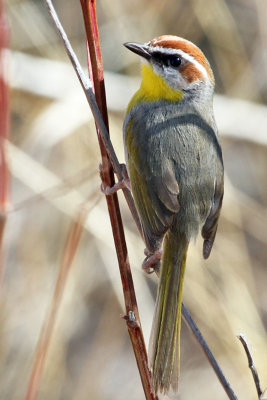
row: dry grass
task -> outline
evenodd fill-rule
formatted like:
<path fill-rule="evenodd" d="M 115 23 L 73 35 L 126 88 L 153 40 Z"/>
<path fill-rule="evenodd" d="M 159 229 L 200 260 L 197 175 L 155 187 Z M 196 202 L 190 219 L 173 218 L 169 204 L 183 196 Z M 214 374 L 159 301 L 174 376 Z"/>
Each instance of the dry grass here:
<path fill-rule="evenodd" d="M 143 394 L 125 323 L 118 317 L 123 312 L 122 291 L 105 201 L 99 191 L 100 180 L 98 175 L 99 153 L 94 125 L 85 100 L 50 21 L 42 1 L 7 0 L 12 35 L 10 64 L 12 93 L 11 143 L 7 147 L 11 167 L 12 201 L 15 210 L 8 215 L 5 236 L 5 264 L 0 313 L 0 400 L 20 400 L 25 394 L 35 348 L 53 292 L 68 232 L 72 221 L 88 198 L 88 216 L 84 224 L 84 232 L 67 283 L 54 332 L 39 396 L 39 400 L 126 399 L 143 399 Z M 266 25 L 267 13 L 265 0 L 245 0 L 169 1 L 118 1 L 98 0 L 98 13 L 106 78 L 111 136 L 120 160 L 124 160 L 121 131 L 124 109 L 137 85 L 137 59 L 123 48 L 122 43 L 131 40 L 144 42 L 162 33 L 178 34 L 195 42 L 204 50 L 211 62 L 217 82 L 217 93 L 224 95 L 216 110 L 219 116 L 226 173 L 225 197 L 218 236 L 210 259 L 206 263 L 201 259 L 200 240 L 190 248 L 184 295 L 185 302 L 194 316 L 237 394 L 239 399 L 257 399 L 244 351 L 235 336 L 242 331 L 247 335 L 263 386 L 267 386 L 267 342 L 266 338 L 267 310 L 266 272 L 267 246 L 267 154 L 265 129 L 267 93 Z M 182 399 L 226 399 L 225 394 L 187 328 L 183 326 L 182 347 L 182 365 L 180 391 Z M 140 268 L 143 256 L 143 246 L 120 193 L 121 205 L 140 312 L 146 340 L 149 336 L 156 289 L 156 278 L 144 275 Z M 80 3 L 58 0 L 55 4 L 80 60 L 86 66 L 86 53 Z M 228 115 L 236 109 L 233 97 L 247 101 L 228 122 Z"/>

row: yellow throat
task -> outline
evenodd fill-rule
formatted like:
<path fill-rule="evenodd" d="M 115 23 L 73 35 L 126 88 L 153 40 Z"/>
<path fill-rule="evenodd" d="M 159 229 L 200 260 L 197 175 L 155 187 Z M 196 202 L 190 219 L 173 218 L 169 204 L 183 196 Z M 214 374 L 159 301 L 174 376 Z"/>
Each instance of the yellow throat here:
<path fill-rule="evenodd" d="M 142 82 L 139 90 L 135 94 L 131 100 L 127 110 L 128 111 L 134 106 L 142 102 L 154 102 L 160 100 L 167 100 L 175 102 L 179 101 L 183 98 L 183 94 L 180 90 L 171 88 L 164 80 L 164 79 L 155 73 L 152 66 L 147 64 L 142 63 Z"/>

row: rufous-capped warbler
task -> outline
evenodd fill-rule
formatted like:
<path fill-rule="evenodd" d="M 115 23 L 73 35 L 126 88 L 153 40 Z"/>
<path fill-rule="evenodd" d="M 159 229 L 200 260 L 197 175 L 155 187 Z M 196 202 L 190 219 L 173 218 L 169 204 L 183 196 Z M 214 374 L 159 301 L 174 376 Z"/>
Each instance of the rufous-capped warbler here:
<path fill-rule="evenodd" d="M 126 161 L 133 195 L 142 225 L 143 234 L 148 251 L 153 254 L 159 250 L 163 241 L 163 250 L 156 304 L 149 348 L 149 357 L 152 374 L 152 385 L 154 393 L 167 393 L 171 387 L 176 392 L 178 388 L 182 291 L 187 251 L 190 240 L 196 236 L 200 229 L 204 239 L 203 250 L 203 258 L 208 258 L 215 238 L 223 196 L 224 175 L 222 155 L 213 110 L 214 76 L 208 61 L 200 49 L 190 41 L 175 36 L 165 35 L 154 39 L 144 44 L 129 42 L 124 45 L 142 58 L 142 84 L 129 103 L 124 123 L 124 138 L 126 154 Z"/>

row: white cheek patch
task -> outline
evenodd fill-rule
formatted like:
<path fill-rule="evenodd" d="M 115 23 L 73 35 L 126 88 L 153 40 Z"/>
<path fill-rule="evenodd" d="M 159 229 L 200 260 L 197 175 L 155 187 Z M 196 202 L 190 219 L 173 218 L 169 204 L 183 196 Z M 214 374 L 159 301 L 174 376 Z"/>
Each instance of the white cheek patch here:
<path fill-rule="evenodd" d="M 164 48 L 159 46 L 155 46 L 154 48 L 153 46 L 153 51 L 157 52 L 157 51 L 168 55 L 180 55 L 181 57 L 189 62 L 195 66 L 202 74 L 205 79 L 208 79 L 208 74 L 206 68 L 201 64 L 192 56 L 179 49 L 174 49 Z"/>

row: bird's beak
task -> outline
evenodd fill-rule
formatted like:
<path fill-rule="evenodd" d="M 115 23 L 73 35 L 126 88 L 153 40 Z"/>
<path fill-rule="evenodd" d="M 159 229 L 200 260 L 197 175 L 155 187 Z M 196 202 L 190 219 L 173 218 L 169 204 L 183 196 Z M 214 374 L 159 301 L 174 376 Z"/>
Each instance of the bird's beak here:
<path fill-rule="evenodd" d="M 124 43 L 124 46 L 133 52 L 144 58 L 148 60 L 151 59 L 151 55 L 148 49 L 148 46 L 146 45 L 134 42 L 128 42 Z"/>

